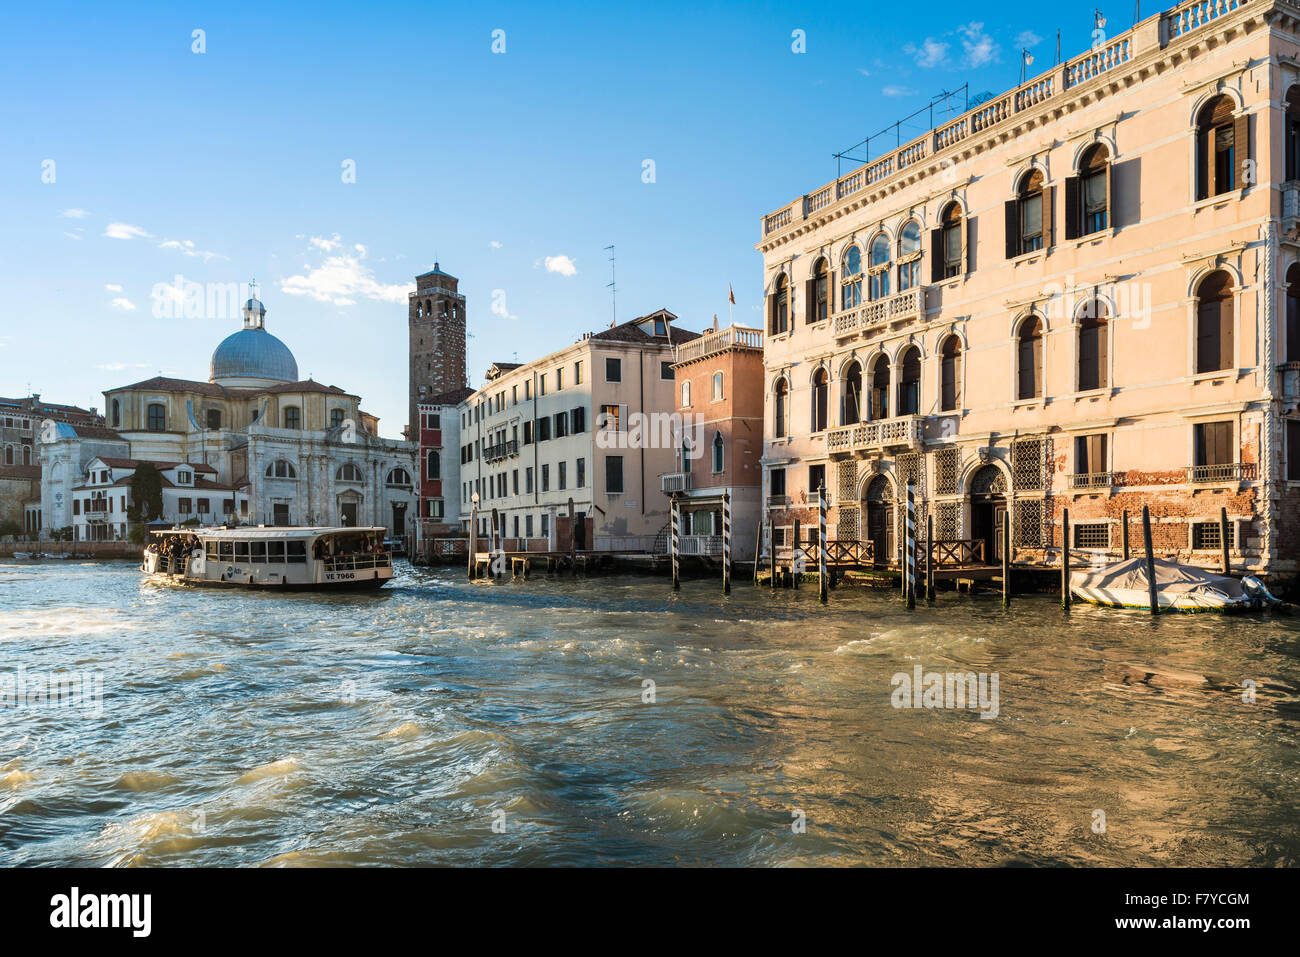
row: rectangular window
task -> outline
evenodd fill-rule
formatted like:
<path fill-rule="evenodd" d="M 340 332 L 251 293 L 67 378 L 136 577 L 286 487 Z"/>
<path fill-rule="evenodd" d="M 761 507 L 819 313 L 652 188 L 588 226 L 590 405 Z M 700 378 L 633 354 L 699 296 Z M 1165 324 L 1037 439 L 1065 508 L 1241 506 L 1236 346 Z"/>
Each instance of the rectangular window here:
<path fill-rule="evenodd" d="M 1103 549 L 1109 547 L 1109 523 L 1089 523 L 1077 524 L 1073 526 L 1074 547 L 1082 549 Z"/>
<path fill-rule="evenodd" d="M 1286 423 L 1286 430 L 1287 478 L 1291 481 L 1300 481 L 1300 420 L 1288 419 Z"/>
<path fill-rule="evenodd" d="M 605 490 L 607 494 L 622 494 L 624 490 L 623 471 L 623 457 L 610 455 L 605 457 L 606 471 L 606 486 Z"/>
<path fill-rule="evenodd" d="M 283 564 L 286 560 L 286 543 L 282 541 L 272 541 L 267 543 L 267 557 L 268 563 Z"/>
<path fill-rule="evenodd" d="M 540 532 L 541 536 L 546 537 L 549 535 L 549 514 L 543 513 L 540 517 Z"/>
<path fill-rule="evenodd" d="M 601 405 L 601 420 L 598 425 L 602 431 L 621 431 L 620 414 L 620 407 L 617 405 Z"/>
<path fill-rule="evenodd" d="M 621 382 L 621 359 L 609 357 L 605 359 L 606 379 L 607 382 Z"/>
<path fill-rule="evenodd" d="M 1229 465 L 1235 461 L 1235 451 L 1232 446 L 1233 427 L 1231 421 L 1221 422 L 1199 423 L 1195 425 L 1195 466 Z"/>
<path fill-rule="evenodd" d="M 525 470 L 525 494 L 532 494 L 534 490 L 534 472 L 533 467 L 527 467 Z"/>
<path fill-rule="evenodd" d="M 783 468 L 772 468 L 769 473 L 769 487 L 771 496 L 784 496 L 786 493 L 786 470 Z"/>
<path fill-rule="evenodd" d="M 210 511 L 210 500 L 207 498 L 199 498 L 197 501 L 197 510 L 198 514 L 208 514 Z"/>
<path fill-rule="evenodd" d="M 585 488 L 585 458 L 578 458 L 576 461 L 576 478 L 575 487 L 579 489 Z"/>
<path fill-rule="evenodd" d="M 538 396 L 544 396 L 547 394 L 546 379 L 546 375 L 542 374 L 539 378 L 539 385 Z"/>
<path fill-rule="evenodd" d="M 218 543 L 219 545 L 219 560 L 226 563 L 232 563 L 234 560 L 234 543 L 230 541 L 222 541 Z M 293 543 L 290 543 L 290 550 L 292 553 L 292 547 Z"/>
<path fill-rule="evenodd" d="M 1103 434 L 1076 437 L 1076 474 L 1084 475 L 1091 474 L 1108 472 L 1107 457 L 1107 436 Z"/>
<path fill-rule="evenodd" d="M 1192 548 L 1199 550 L 1221 550 L 1223 546 L 1221 525 L 1219 521 L 1191 523 Z M 1228 542 L 1229 548 L 1235 547 L 1235 523 L 1230 521 L 1228 525 Z"/>
<path fill-rule="evenodd" d="M 512 470 L 512 479 L 511 483 L 513 495 L 519 495 L 519 473 L 518 469 Z"/>
<path fill-rule="evenodd" d="M 292 564 L 305 564 L 307 559 L 307 543 L 304 541 L 290 541 L 286 543 L 286 562 Z"/>
<path fill-rule="evenodd" d="M 558 438 L 565 437 L 568 433 L 568 414 L 565 412 L 559 412 L 554 414 L 554 436 Z"/>
<path fill-rule="evenodd" d="M 534 516 L 530 514 L 525 516 L 525 537 L 532 538 L 534 533 Z"/>
<path fill-rule="evenodd" d="M 575 385 L 580 385 L 583 381 L 582 372 L 583 374 L 583 366 L 582 361 L 576 361 L 574 365 L 574 379 Z"/>
<path fill-rule="evenodd" d="M 566 490 L 567 486 L 567 462 L 558 462 L 558 490 Z"/>
<path fill-rule="evenodd" d="M 547 492 L 550 490 L 550 477 L 549 464 L 541 464 L 541 492 Z"/>
<path fill-rule="evenodd" d="M 246 541 L 239 541 L 234 543 L 234 562 L 237 564 L 246 564 L 249 560 L 249 543 Z"/>
<path fill-rule="evenodd" d="M 674 379 L 674 374 L 671 361 L 661 361 L 661 379 L 671 381 Z"/>
<path fill-rule="evenodd" d="M 250 557 L 252 562 L 257 563 L 265 563 L 267 559 L 267 543 L 263 541 L 255 541 L 250 544 Z"/>
<path fill-rule="evenodd" d="M 576 407 L 571 410 L 570 417 L 571 431 L 575 434 L 581 433 L 585 431 L 585 407 Z"/>
<path fill-rule="evenodd" d="M 189 498 L 180 498 L 178 501 L 178 512 L 181 514 L 190 514 L 192 510 L 192 500 Z"/>
<path fill-rule="evenodd" d="M 817 489 L 825 484 L 826 468 L 824 464 L 809 466 L 808 494 L 810 502 L 815 502 Z"/>
<path fill-rule="evenodd" d="M 564 388 L 563 379 L 563 369 L 556 368 L 555 372 L 556 380 L 556 391 L 560 391 Z"/>
<path fill-rule="evenodd" d="M 533 421 L 525 421 L 523 424 L 523 445 L 532 444 L 533 440 Z"/>
<path fill-rule="evenodd" d="M 539 442 L 551 439 L 551 419 L 543 417 L 537 421 L 537 434 Z"/>

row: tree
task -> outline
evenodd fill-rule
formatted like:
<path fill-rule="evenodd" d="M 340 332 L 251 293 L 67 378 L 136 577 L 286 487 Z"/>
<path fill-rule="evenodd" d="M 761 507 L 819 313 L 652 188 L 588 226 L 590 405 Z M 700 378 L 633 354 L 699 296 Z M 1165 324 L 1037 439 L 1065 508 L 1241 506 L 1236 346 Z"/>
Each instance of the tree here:
<path fill-rule="evenodd" d="M 0 521 L 0 538 L 11 537 L 16 538 L 23 534 L 23 528 L 18 522 L 11 520 Z"/>
<path fill-rule="evenodd" d="M 161 516 L 163 511 L 162 492 L 162 475 L 151 463 L 141 462 L 133 473 L 130 486 L 132 503 L 128 509 L 128 518 L 132 523 L 142 524 Z"/>

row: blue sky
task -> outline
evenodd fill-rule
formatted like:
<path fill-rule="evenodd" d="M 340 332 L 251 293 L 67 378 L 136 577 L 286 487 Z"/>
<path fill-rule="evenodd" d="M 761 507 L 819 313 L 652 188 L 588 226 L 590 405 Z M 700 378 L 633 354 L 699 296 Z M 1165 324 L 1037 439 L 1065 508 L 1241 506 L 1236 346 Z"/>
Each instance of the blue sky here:
<path fill-rule="evenodd" d="M 1010 19 L 1002 5 L 938 4 L 379 4 L 243 5 L 239 4 L 5 5 L 0 14 L 0 266 L 5 292 L 0 323 L 0 396 L 39 392 L 48 399 L 103 407 L 102 390 L 158 374 L 206 380 L 210 352 L 238 319 L 154 317 L 157 284 L 259 281 L 269 328 L 294 349 L 301 375 L 356 391 L 390 437 L 406 424 L 406 288 L 437 258 L 469 297 L 471 382 L 493 361 L 533 358 L 610 324 L 608 244 L 616 245 L 620 321 L 665 305 L 695 330 L 727 315 L 727 283 L 736 288 L 735 320 L 758 324 L 761 293 L 760 216 L 835 178 L 835 154 L 921 107 L 940 90 L 1002 91 L 1017 84 L 1022 45 L 1034 53 L 1031 76 L 1053 65 L 1058 27 L 1063 58 L 1078 55 L 1091 44 L 1094 3 L 1068 2 L 1030 19 Z M 1134 12 L 1108 8 L 1110 34 L 1128 29 Z M 493 30 L 505 31 L 505 53 L 492 53 Z M 793 52 L 793 31 L 804 30 L 806 53 Z M 193 53 L 195 29 L 204 30 L 205 53 Z M 355 182 L 343 183 L 344 161 L 355 162 Z M 654 161 L 654 183 L 642 181 L 646 159 Z"/>

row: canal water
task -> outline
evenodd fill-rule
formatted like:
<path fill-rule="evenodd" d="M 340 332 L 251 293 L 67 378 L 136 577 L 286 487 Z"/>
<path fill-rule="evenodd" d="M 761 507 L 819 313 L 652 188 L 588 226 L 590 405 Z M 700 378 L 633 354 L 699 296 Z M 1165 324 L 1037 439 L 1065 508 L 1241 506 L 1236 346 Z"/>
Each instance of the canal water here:
<path fill-rule="evenodd" d="M 907 613 L 891 593 L 837 590 L 824 610 L 812 590 L 773 592 L 741 584 L 726 598 L 716 582 L 686 582 L 675 596 L 664 579 L 630 577 L 552 578 L 512 584 L 468 583 L 460 570 L 400 568 L 393 586 L 369 596 L 227 594 L 145 584 L 129 564 L 0 563 L 0 857 L 6 865 L 773 865 L 1295 865 L 1300 862 L 1300 619 L 1149 615 L 1077 606 L 1067 617 L 1050 596 L 1022 596 L 1005 612 L 995 599 L 941 594 L 936 605 Z M 969 672 L 985 682 L 985 707 L 899 707 L 928 699 L 895 691 L 895 675 L 912 676 Z M 65 692 L 51 700 L 47 675 Z"/>

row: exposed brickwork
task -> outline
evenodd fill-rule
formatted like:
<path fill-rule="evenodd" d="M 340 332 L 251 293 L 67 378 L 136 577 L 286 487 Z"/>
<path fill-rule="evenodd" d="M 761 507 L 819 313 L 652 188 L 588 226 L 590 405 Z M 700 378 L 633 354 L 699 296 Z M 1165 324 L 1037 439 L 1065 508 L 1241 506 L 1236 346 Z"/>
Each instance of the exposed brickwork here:
<path fill-rule="evenodd" d="M 417 288 L 408 300 L 409 350 L 409 400 L 407 434 L 413 441 L 419 437 L 413 431 L 418 425 L 417 403 L 466 386 L 466 318 L 465 297 L 458 292 L 458 279 L 442 272 L 435 263 L 435 270 L 416 277 Z"/>

